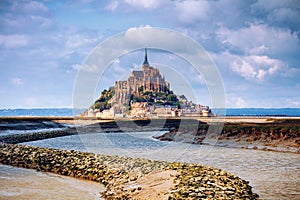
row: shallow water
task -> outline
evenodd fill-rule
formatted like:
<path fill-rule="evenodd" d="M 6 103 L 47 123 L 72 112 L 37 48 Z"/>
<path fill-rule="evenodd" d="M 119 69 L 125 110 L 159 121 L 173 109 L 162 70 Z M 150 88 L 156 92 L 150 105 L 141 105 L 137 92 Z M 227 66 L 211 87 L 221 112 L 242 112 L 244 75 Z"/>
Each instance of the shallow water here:
<path fill-rule="evenodd" d="M 170 142 L 163 142 L 152 139 L 152 135 L 157 134 L 161 134 L 161 132 L 142 132 L 138 133 L 97 133 L 67 136 L 25 143 L 31 145 L 64 149 L 71 149 L 113 155 L 121 155 L 135 157 L 140 157 L 158 160 L 173 161 L 179 161 L 202 164 L 220 168 L 230 172 L 246 180 L 250 181 L 250 185 L 253 186 L 253 191 L 259 194 L 262 199 L 300 199 L 300 155 L 291 153 L 269 152 L 267 151 L 231 148 L 209 145 L 198 145 Z"/>
<path fill-rule="evenodd" d="M 68 128 L 43 128 L 45 129 L 41 129 L 25 130 L 0 130 L 0 136 L 6 136 L 10 135 L 23 134 L 34 133 L 45 132 L 54 131 L 65 130 Z"/>
<path fill-rule="evenodd" d="M 99 193 L 105 189 L 101 184 L 92 182 L 59 175 L 50 173 L 38 172 L 34 170 L 30 169 L 17 168 L 10 166 L 0 165 L 0 199 L 20 199 L 27 200 L 36 199 L 50 199 L 54 200 L 67 199 L 82 199 L 95 200 L 102 199 Z"/>

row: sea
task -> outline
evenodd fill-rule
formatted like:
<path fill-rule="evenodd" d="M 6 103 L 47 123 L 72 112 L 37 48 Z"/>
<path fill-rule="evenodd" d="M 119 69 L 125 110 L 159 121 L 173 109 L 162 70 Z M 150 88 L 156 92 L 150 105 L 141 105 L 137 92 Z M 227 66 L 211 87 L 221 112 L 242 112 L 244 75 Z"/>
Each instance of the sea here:
<path fill-rule="evenodd" d="M 295 117 L 299 117 L 300 115 L 300 108 L 227 108 L 225 109 L 212 109 L 212 112 L 218 115 L 235 116 L 258 116 L 256 117 L 262 116 L 260 117 L 267 116 L 278 116 Z M 86 110 L 84 109 L 60 108 L 34 108 L 32 109 L 0 109 L 0 116 L 74 116 L 78 115 Z"/>
<path fill-rule="evenodd" d="M 85 109 L 81 109 L 63 108 L 33 108 L 31 109 L 0 109 L 0 116 L 43 116 L 60 116 L 64 117 L 80 115 L 79 114 L 85 111 Z"/>

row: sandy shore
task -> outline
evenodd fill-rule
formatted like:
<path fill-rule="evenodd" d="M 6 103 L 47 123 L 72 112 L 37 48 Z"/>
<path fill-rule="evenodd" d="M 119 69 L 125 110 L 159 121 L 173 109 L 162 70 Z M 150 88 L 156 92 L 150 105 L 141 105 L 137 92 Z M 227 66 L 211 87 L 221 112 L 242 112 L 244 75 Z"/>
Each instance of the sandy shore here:
<path fill-rule="evenodd" d="M 36 199 L 48 199 L 57 200 L 64 199 L 68 200 L 75 199 L 98 200 L 102 199 L 99 193 L 105 191 L 105 187 L 99 184 L 89 181 L 77 179 L 71 177 L 63 176 L 51 173 L 41 172 L 31 169 L 18 168 L 6 165 L 0 165 L 0 199 L 4 199 L 8 200 L 19 199 L 27 200 Z"/>

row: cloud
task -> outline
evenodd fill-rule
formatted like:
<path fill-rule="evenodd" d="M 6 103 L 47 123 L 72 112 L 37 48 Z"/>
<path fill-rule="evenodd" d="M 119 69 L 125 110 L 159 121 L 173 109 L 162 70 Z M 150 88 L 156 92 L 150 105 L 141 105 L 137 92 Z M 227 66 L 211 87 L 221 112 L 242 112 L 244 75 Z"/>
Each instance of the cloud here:
<path fill-rule="evenodd" d="M 293 99 L 288 98 L 287 100 L 286 98 L 286 106 L 289 107 L 293 107 L 291 108 L 296 107 L 300 107 L 300 103 L 299 99 L 297 99 L 293 98 Z"/>
<path fill-rule="evenodd" d="M 72 69 L 73 69 L 77 71 L 77 70 L 81 70 L 87 72 L 98 72 L 96 71 L 100 68 L 98 66 L 94 65 L 83 64 L 83 65 L 78 64 L 74 64 L 73 66 L 72 64 Z"/>
<path fill-rule="evenodd" d="M 272 3 L 266 3 L 266 1 L 264 0 L 257 0 L 252 6 L 252 8 L 258 10 L 271 11 L 275 10 L 279 8 L 286 7 L 291 7 L 296 8 L 300 6 L 298 2 L 298 0 L 284 0 L 286 1 L 278 0 L 272 0 Z"/>
<path fill-rule="evenodd" d="M 98 45 L 103 38 L 103 35 L 97 31 L 89 29 L 82 29 L 74 27 L 66 27 L 65 29 L 55 33 L 48 38 L 46 38 L 51 45 L 55 44 L 56 46 L 60 48 L 62 52 L 66 54 L 70 54 L 71 52 L 75 52 L 78 54 L 85 54 L 85 56 L 96 46 Z"/>
<path fill-rule="evenodd" d="M 178 15 L 179 20 L 186 23 L 193 23 L 199 20 L 203 20 L 208 18 L 208 15 L 207 15 L 210 8 L 209 2 L 207 1 L 196 1 L 192 0 L 194 1 L 177 1 L 175 7 L 176 12 Z"/>
<path fill-rule="evenodd" d="M 76 71 L 80 70 L 81 66 L 80 64 L 73 64 L 72 66 L 72 70 L 73 69 Z"/>
<path fill-rule="evenodd" d="M 48 9 L 43 3 L 35 1 L 13 1 L 13 3 L 11 9 L 15 11 L 22 11 L 28 13 L 43 13 L 48 12 Z"/>
<path fill-rule="evenodd" d="M 0 25 L 2 29 L 2 33 L 4 31 L 11 34 L 22 33 L 32 33 L 36 34 L 38 31 L 52 28 L 55 24 L 53 19 L 49 10 L 43 3 L 35 1 L 9 1 L 2 4 L 0 16 Z"/>
<path fill-rule="evenodd" d="M 118 8 L 120 3 L 117 1 L 114 1 L 110 2 L 106 7 L 105 5 L 105 9 L 110 11 L 114 11 Z"/>
<path fill-rule="evenodd" d="M 274 26 L 280 27 L 284 27 L 293 30 L 291 31 L 295 31 L 299 30 L 300 24 L 300 14 L 299 9 L 300 11 L 300 5 L 298 0 L 287 0 L 283 1 L 279 0 L 272 0 L 272 3 L 268 3 L 267 4 L 265 0 L 258 0 L 258 1 L 251 5 L 251 11 L 254 15 L 263 16 L 265 23 L 271 24 Z"/>
<path fill-rule="evenodd" d="M 249 54 L 254 55 L 252 54 L 257 55 L 265 54 L 269 49 L 269 47 L 266 47 L 263 43 L 262 45 L 255 47 L 249 50 Z"/>
<path fill-rule="evenodd" d="M 168 1 L 164 0 L 125 0 L 126 3 L 131 6 L 136 8 L 149 9 L 153 9 L 157 8 Z"/>
<path fill-rule="evenodd" d="M 248 106 L 246 105 L 248 105 L 244 99 L 239 97 L 239 98 L 236 99 L 236 107 L 239 108 L 244 108 Z"/>
<path fill-rule="evenodd" d="M 118 0 L 113 0 L 115 1 L 111 1 L 103 8 L 106 10 L 114 12 L 115 11 L 119 11 L 125 13 L 131 13 L 142 12 L 146 11 L 148 13 L 160 11 L 163 9 L 168 9 L 169 6 L 172 5 L 170 1 L 168 0 L 122 0 L 124 1 Z"/>
<path fill-rule="evenodd" d="M 255 78 L 257 74 L 257 73 L 253 67 L 252 68 L 251 64 L 242 59 L 238 59 L 240 60 L 236 60 L 233 62 L 231 67 L 233 71 L 237 72 L 238 74 L 244 77 L 249 79 L 251 78 Z"/>
<path fill-rule="evenodd" d="M 116 59 L 111 62 L 115 64 L 120 64 L 120 59 L 116 58 Z"/>
<path fill-rule="evenodd" d="M 24 82 L 21 78 L 17 77 L 15 77 L 11 79 L 11 82 L 15 85 L 20 86 L 18 85 L 23 85 L 24 83 Z"/>
<path fill-rule="evenodd" d="M 80 0 L 80 2 L 85 3 L 90 3 L 94 1 L 95 0 Z"/>
<path fill-rule="evenodd" d="M 240 57 L 234 60 L 231 65 L 231 69 L 235 72 L 237 73 L 241 76 L 249 80 L 262 80 L 267 76 L 275 75 L 278 72 L 285 67 L 283 63 L 281 61 L 274 59 L 272 59 L 266 56 L 246 56 L 244 57 Z"/>
<path fill-rule="evenodd" d="M 101 79 L 105 80 L 106 81 L 105 84 L 116 81 L 117 80 L 126 80 L 129 76 L 131 72 L 130 66 L 125 64 L 126 63 L 127 63 L 126 61 L 130 55 L 128 57 L 124 59 L 124 57 L 118 58 L 116 58 L 110 62 L 110 64 L 105 69 L 103 74 L 101 74 Z M 126 60 L 125 61 L 125 62 L 122 61 Z"/>
<path fill-rule="evenodd" d="M 290 55 L 300 51 L 299 40 L 296 33 L 292 33 L 287 30 L 278 29 L 270 27 L 266 25 L 258 24 L 252 24 L 249 26 L 234 30 L 223 27 L 220 28 L 217 33 L 217 36 L 219 40 L 223 45 L 225 49 L 231 50 L 233 49 L 237 49 L 244 54 L 250 55 L 255 53 L 256 54 L 266 54 L 275 56 Z"/>
<path fill-rule="evenodd" d="M 93 44 L 97 44 L 100 38 L 96 36 L 97 37 L 92 37 L 83 33 L 72 33 L 70 34 L 69 34 L 64 37 L 65 41 L 65 47 L 68 49 L 75 49 L 84 46 Z"/>
<path fill-rule="evenodd" d="M 127 73 L 130 71 L 124 67 L 123 67 L 118 64 L 113 63 L 115 64 L 111 65 L 111 67 L 114 73 L 122 75 Z"/>
<path fill-rule="evenodd" d="M 270 100 L 270 96 L 276 96 L 274 91 L 270 91 L 270 86 L 278 88 L 278 93 L 283 96 L 276 105 L 285 104 L 287 98 L 291 99 L 289 104 L 299 107 L 297 94 L 293 94 L 298 89 L 290 89 L 299 82 L 300 70 L 299 56 L 300 48 L 300 17 L 298 0 L 272 0 L 272 2 L 263 0 L 247 1 L 225 0 L 212 1 L 206 0 L 174 0 L 140 0 L 116 0 L 99 2 L 91 0 L 80 0 L 73 3 L 58 3 L 51 1 L 34 1 L 5 1 L 1 2 L 0 23 L 0 58 L 2 65 L 12 67 L 2 68 L 0 75 L 3 80 L 9 77 L 5 87 L 24 84 L 34 86 L 38 91 L 42 88 L 45 93 L 53 93 L 38 82 L 44 82 L 65 75 L 60 79 L 71 84 L 60 86 L 58 81 L 53 81 L 57 88 L 63 87 L 67 91 L 73 81 L 76 71 L 81 70 L 91 72 L 97 71 L 97 66 L 80 64 L 92 49 L 105 39 L 132 26 L 127 32 L 127 38 L 133 45 L 137 43 L 151 47 L 148 40 L 163 44 L 170 49 L 179 49 L 192 55 L 193 50 L 180 44 L 181 42 L 172 37 L 166 38 L 159 34 L 155 35 L 138 31 L 144 23 L 157 27 L 167 27 L 171 29 L 178 30 L 191 37 L 210 52 L 216 62 L 225 81 L 227 90 L 235 95 L 231 102 L 232 106 L 242 106 L 244 100 L 248 106 L 267 105 L 276 98 Z M 200 77 L 189 71 L 191 82 L 202 85 Z M 112 75 L 122 74 L 122 68 L 116 68 L 111 69 L 113 74 L 109 74 L 108 79 L 113 82 Z M 41 78 L 33 84 L 27 76 L 34 75 Z M 13 95 L 20 94 L 22 87 L 13 87 L 17 90 L 8 99 L 16 99 Z M 140 61 L 134 61 L 125 63 L 120 58 L 122 65 L 133 67 L 132 63 Z M 179 64 L 176 60 L 172 62 L 186 70 L 186 64 Z M 258 94 L 264 94 L 266 98 L 258 100 Z M 106 51 L 113 54 L 114 46 Z M 151 53 L 150 62 L 155 62 Z M 45 105 L 44 100 L 36 96 Z M 282 94 L 286 91 L 292 91 L 287 94 Z M 46 67 L 40 67 L 41 62 Z M 66 74 L 69 69 L 72 73 Z M 49 74 L 45 78 L 44 74 Z M 12 77 L 16 78 L 13 82 Z"/>
<path fill-rule="evenodd" d="M 243 96 L 243 97 L 230 94 L 231 95 L 227 95 L 226 100 L 226 104 L 228 108 L 246 108 L 250 106 L 252 106 L 244 99 L 247 97 Z"/>
<path fill-rule="evenodd" d="M 51 28 L 49 27 L 53 26 L 54 22 L 52 19 L 50 19 L 47 17 L 32 15 L 31 14 L 30 18 L 34 23 L 39 24 L 39 27 L 44 28 Z"/>
<path fill-rule="evenodd" d="M 135 46 L 142 46 L 147 47 L 156 46 L 160 46 L 164 48 L 163 50 L 171 51 L 172 50 L 176 50 L 177 52 L 181 52 L 185 54 L 186 55 L 190 55 L 195 53 L 196 52 L 195 48 L 193 48 L 187 43 L 191 43 L 191 39 L 190 41 L 188 37 L 185 37 L 179 33 L 173 31 L 169 31 L 166 29 L 162 29 L 152 28 L 151 26 L 147 25 L 146 26 L 134 27 L 128 29 L 125 33 L 126 44 L 131 44 Z"/>
<path fill-rule="evenodd" d="M 11 48 L 22 47 L 28 45 L 29 40 L 28 36 L 24 35 L 20 35 L 17 34 L 13 35 L 0 35 L 0 45 L 5 47 L 7 48 Z"/>

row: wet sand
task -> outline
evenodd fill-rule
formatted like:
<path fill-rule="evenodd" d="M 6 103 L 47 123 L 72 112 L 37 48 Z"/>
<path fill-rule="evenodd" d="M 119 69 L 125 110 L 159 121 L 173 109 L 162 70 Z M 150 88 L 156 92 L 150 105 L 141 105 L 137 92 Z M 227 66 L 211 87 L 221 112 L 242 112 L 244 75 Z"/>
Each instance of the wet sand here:
<path fill-rule="evenodd" d="M 66 199 L 78 199 L 97 200 L 102 199 L 99 193 L 104 191 L 105 187 L 98 183 L 73 178 L 45 172 L 39 172 L 35 170 L 30 169 L 18 168 L 6 165 L 0 164 L 0 199 L 21 199 L 25 200 L 38 199 L 51 199 L 55 200 Z"/>

